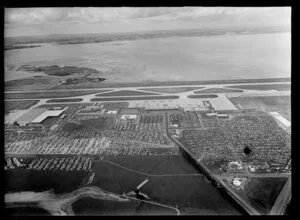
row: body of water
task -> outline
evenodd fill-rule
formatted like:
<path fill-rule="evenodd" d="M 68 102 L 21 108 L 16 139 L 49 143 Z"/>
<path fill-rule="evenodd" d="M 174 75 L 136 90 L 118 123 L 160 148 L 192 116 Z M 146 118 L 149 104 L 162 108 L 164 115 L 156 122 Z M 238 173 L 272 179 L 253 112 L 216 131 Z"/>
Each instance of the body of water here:
<path fill-rule="evenodd" d="M 262 78 L 290 77 L 291 71 L 291 33 L 272 33 L 266 34 L 223 35 L 206 37 L 202 36 L 188 37 L 178 37 L 155 39 L 148 39 L 129 41 L 100 43 L 65 45 L 47 45 L 40 47 L 5 51 L 5 65 L 29 64 L 44 65 L 70 65 L 95 68 L 103 72 L 103 75 L 109 80 L 106 82 L 118 82 L 161 81 L 184 81 L 229 79 Z M 5 70 L 5 80 L 23 77 L 21 73 Z"/>

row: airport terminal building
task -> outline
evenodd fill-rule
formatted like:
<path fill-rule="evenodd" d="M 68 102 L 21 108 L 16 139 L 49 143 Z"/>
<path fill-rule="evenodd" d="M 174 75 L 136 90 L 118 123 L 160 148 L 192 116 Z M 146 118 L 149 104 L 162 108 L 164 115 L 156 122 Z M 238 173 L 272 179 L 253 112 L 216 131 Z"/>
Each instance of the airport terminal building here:
<path fill-rule="evenodd" d="M 32 109 L 24 114 L 15 121 L 15 123 L 21 126 L 24 126 L 30 124 L 38 124 L 43 122 L 46 118 L 51 117 L 57 117 L 61 115 L 66 109 L 66 108 L 58 110 L 51 110 L 43 108 L 35 108 L 37 109 Z"/>

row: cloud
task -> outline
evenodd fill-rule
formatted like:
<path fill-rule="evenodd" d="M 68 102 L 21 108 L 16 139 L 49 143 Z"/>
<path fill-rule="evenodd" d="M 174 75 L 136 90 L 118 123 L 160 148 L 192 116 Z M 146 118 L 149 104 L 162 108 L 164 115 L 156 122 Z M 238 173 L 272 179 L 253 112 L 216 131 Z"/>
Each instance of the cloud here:
<path fill-rule="evenodd" d="M 77 32 L 79 27 L 88 32 L 91 27 L 98 27 L 98 30 L 115 32 L 119 29 L 123 31 L 127 28 L 133 31 L 135 26 L 139 28 L 135 30 L 145 29 L 161 29 L 169 26 L 180 28 L 185 28 L 189 26 L 198 27 L 228 26 L 232 25 L 239 26 L 244 26 L 250 24 L 254 26 L 269 25 L 285 25 L 290 24 L 291 11 L 291 7 L 279 7 L 275 8 L 269 7 L 264 8 L 234 7 L 141 7 L 95 8 L 97 7 L 87 8 L 72 7 L 74 8 L 5 8 L 5 28 L 10 30 L 13 33 L 17 33 L 19 28 L 21 33 L 27 26 L 33 34 L 35 29 L 42 32 L 48 29 L 47 33 L 52 31 L 63 32 L 66 27 L 72 33 L 72 29 Z M 109 29 L 104 29 L 108 26 L 112 27 Z M 176 23 L 181 25 L 176 27 Z M 91 33 L 96 30 L 90 30 Z"/>
<path fill-rule="evenodd" d="M 170 20 L 211 21 L 234 18 L 240 19 L 243 18 L 256 18 L 254 17 L 269 19 L 281 17 L 285 18 L 290 16 L 290 8 L 237 8 L 229 7 L 231 8 L 221 7 L 158 7 L 154 8 L 150 7 L 139 8 L 133 7 L 121 7 L 119 8 L 30 8 L 8 9 L 5 10 L 5 23 L 15 25 L 27 25 L 40 24 L 77 22 L 86 23 L 118 21 L 125 19 L 129 20 L 150 19 L 160 19 L 164 21 Z"/>

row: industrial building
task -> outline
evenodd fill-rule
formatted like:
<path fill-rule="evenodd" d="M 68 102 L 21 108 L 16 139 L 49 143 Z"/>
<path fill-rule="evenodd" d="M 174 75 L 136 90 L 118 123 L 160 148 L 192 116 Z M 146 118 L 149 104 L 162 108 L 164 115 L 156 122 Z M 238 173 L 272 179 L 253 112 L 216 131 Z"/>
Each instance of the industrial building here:
<path fill-rule="evenodd" d="M 121 118 L 123 120 L 136 120 L 137 119 L 137 115 L 122 115 Z"/>
<path fill-rule="evenodd" d="M 105 113 L 107 114 L 113 114 L 113 115 L 117 114 L 118 111 L 116 110 L 110 110 Z"/>
<path fill-rule="evenodd" d="M 32 109 L 31 110 L 27 112 L 16 120 L 15 123 L 21 126 L 24 126 L 30 124 L 37 124 L 43 122 L 46 118 L 51 117 L 57 117 L 63 113 L 66 110 L 67 106 L 66 108 L 59 110 L 49 110 L 44 108 L 40 108 Z"/>

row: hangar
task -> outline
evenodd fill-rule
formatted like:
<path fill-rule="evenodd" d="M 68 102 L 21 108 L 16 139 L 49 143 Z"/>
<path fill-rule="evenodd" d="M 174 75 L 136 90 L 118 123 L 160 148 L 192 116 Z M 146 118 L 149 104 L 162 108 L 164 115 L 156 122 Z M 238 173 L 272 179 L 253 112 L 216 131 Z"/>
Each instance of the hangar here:
<path fill-rule="evenodd" d="M 43 108 L 39 108 L 31 109 L 31 110 L 27 112 L 16 120 L 15 123 L 22 126 L 30 124 L 34 124 L 43 122 L 46 118 L 51 117 L 56 117 L 60 115 L 65 111 L 67 107 L 66 108 L 59 110 L 50 110 Z"/>

